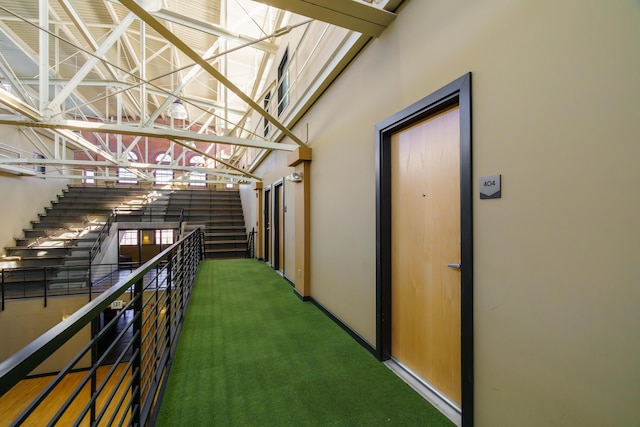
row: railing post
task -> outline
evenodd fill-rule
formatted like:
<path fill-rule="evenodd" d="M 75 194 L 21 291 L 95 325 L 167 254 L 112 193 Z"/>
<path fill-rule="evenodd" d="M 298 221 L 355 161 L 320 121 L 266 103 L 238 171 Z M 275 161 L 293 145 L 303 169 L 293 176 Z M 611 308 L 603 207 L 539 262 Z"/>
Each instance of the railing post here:
<path fill-rule="evenodd" d="M 142 362 L 142 333 L 143 311 L 143 302 L 144 298 L 143 289 L 143 278 L 141 278 L 134 284 L 134 296 L 135 300 L 133 306 L 134 310 L 133 333 L 133 347 L 132 349 L 134 356 L 132 363 L 132 412 L 131 425 L 142 426 L 141 413 L 142 398 L 141 394 L 142 380 L 141 376 Z"/>
<path fill-rule="evenodd" d="M 98 341 L 94 341 L 91 347 L 91 367 L 93 367 L 97 364 L 98 356 Z M 99 317 L 92 319 L 91 324 L 91 337 L 93 341 L 99 332 Z M 92 373 L 91 378 L 90 384 L 91 394 L 92 398 L 96 393 L 97 389 L 97 380 L 96 375 L 97 371 Z M 95 400 L 91 403 L 90 414 L 90 425 L 94 425 L 96 418 L 96 404 Z"/>
<path fill-rule="evenodd" d="M 2 275 L 1 294 L 1 311 L 4 311 L 5 309 L 5 271 L 6 270 L 2 269 Z"/>
<path fill-rule="evenodd" d="M 44 301 L 44 306 L 46 309 L 47 305 L 47 266 L 43 267 L 43 271 L 44 281 L 43 285 Z"/>
<path fill-rule="evenodd" d="M 171 351 L 172 344 L 171 339 L 171 329 L 173 312 L 172 307 L 172 293 L 173 289 L 172 282 L 172 277 L 173 259 L 170 253 L 167 269 L 167 275 L 166 306 L 167 307 L 166 314 L 166 330 L 167 348 Z"/>
<path fill-rule="evenodd" d="M 89 288 L 89 301 L 93 300 L 92 299 L 92 264 L 90 259 L 88 269 L 88 277 L 87 284 Z"/>
<path fill-rule="evenodd" d="M 204 233 L 201 229 L 198 234 L 199 238 L 200 254 L 200 259 L 203 260 L 205 259 L 205 250 L 204 237 L 205 239 Z"/>

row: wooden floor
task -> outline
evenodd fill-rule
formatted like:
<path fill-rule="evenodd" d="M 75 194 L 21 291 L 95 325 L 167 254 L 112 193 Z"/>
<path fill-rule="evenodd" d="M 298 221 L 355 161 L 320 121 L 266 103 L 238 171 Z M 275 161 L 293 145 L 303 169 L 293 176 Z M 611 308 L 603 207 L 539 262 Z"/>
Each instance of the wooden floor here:
<path fill-rule="evenodd" d="M 0 398 L 0 427 L 10 426 L 13 421 L 38 395 L 50 382 L 55 376 L 45 376 L 21 381 L 11 390 Z M 121 411 L 116 411 L 119 401 L 122 397 L 125 405 L 128 400 L 127 386 L 130 376 L 130 371 L 124 372 L 126 364 L 120 364 L 97 399 L 96 414 L 104 410 L 106 415 L 100 425 L 109 425 L 109 420 L 115 413 L 114 425 L 119 425 L 122 419 L 127 420 L 129 415 Z M 59 408 L 78 386 L 88 372 L 76 372 L 66 376 L 61 382 L 25 422 L 22 426 L 43 426 L 54 416 Z M 63 426 L 72 425 L 89 402 L 89 385 L 86 384 L 56 425 Z M 97 374 L 97 382 L 98 388 L 103 379 L 113 365 L 108 365 L 99 368 Z M 106 409 L 105 404 L 122 375 L 124 379 L 117 389 L 114 398 Z M 90 425 L 88 414 L 79 425 L 86 426 Z"/>

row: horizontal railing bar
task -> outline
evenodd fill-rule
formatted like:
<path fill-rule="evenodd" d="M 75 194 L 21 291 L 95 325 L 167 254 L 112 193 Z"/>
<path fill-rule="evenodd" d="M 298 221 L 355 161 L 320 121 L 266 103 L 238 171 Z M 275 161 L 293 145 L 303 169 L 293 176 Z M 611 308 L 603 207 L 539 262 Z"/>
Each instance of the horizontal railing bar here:
<path fill-rule="evenodd" d="M 91 349 L 95 342 L 89 342 L 56 376 L 38 395 L 19 416 L 18 419 L 21 422 L 27 419 L 33 412 L 47 397 L 59 384 L 64 378 L 73 368 Z M 107 332 L 106 328 L 96 336 L 96 340 L 102 338 Z M 90 370 L 88 376 L 94 373 L 98 369 L 99 365 L 94 365 Z M 137 296 L 130 301 L 129 306 L 136 299 L 141 297 Z M 109 326 L 113 321 L 108 324 Z M 118 341 L 114 341 L 115 344 Z"/>
<path fill-rule="evenodd" d="M 113 364 L 108 373 L 96 389 L 96 390 L 78 418 L 79 421 L 84 417 L 94 403 L 96 403 L 97 398 L 107 385 L 109 380 L 117 369 L 122 358 L 126 352 L 125 350 L 121 355 L 117 362 Z M 111 392 L 106 400 L 101 412 L 101 414 L 106 411 L 112 401 L 113 398 L 118 391 L 123 382 L 127 376 L 127 373 L 131 367 L 133 362 L 133 357 L 125 366 L 117 379 L 116 383 L 112 388 Z M 99 415 L 97 419 L 102 418 Z"/>
<path fill-rule="evenodd" d="M 134 271 L 128 276 L 109 288 L 95 299 L 72 314 L 65 320 L 50 329 L 35 340 L 8 358 L 0 364 L 0 397 L 4 394 L 77 333 L 88 324 L 123 293 L 129 289 L 134 283 L 142 279 L 146 273 L 151 270 L 168 255 L 172 255 L 173 251 L 193 234 L 200 231 L 196 229 Z"/>
<path fill-rule="evenodd" d="M 124 381 L 127 377 L 127 374 L 132 367 L 133 363 L 133 357 L 126 366 L 126 367 L 122 372 L 115 387 L 114 386 L 109 396 L 109 398 L 105 400 L 105 404 L 102 408 L 100 412 L 96 417 L 96 421 L 100 421 L 104 416 L 106 412 L 109 408 L 114 396 L 118 392 Z M 132 388 L 134 375 L 133 376 L 133 370 L 131 375 L 129 375 L 129 380 L 126 384 L 126 388 L 122 392 L 119 400 L 116 406 L 116 410 L 112 411 L 112 419 L 108 425 L 112 425 L 111 423 L 120 408 L 122 408 L 122 404 L 128 393 Z"/>
<path fill-rule="evenodd" d="M 156 400 L 155 396 L 150 399 L 145 399 L 141 412 L 141 419 L 147 419 L 148 415 L 151 410 L 152 406 Z M 158 370 L 154 376 L 152 381 L 150 384 L 150 390 L 156 390 L 164 374 L 164 370 Z M 171 353 L 171 349 L 165 348 L 161 356 L 159 361 L 159 365 L 166 367 L 163 369 L 167 369 L 167 364 Z"/>
<path fill-rule="evenodd" d="M 64 404 L 60 408 L 52 420 L 54 421 L 53 424 L 55 424 L 64 413 L 71 405 L 74 399 L 76 399 L 82 390 L 85 386 L 90 380 L 92 376 L 96 374 L 98 369 L 100 365 L 95 364 L 89 371 L 76 387 L 72 393 L 68 396 Z M 64 371 L 62 373 L 66 374 Z"/>
<path fill-rule="evenodd" d="M 126 406 L 127 408 L 131 408 L 130 410 L 123 413 L 121 418 L 118 424 L 120 426 L 124 424 L 124 419 L 126 418 L 127 412 L 129 412 L 129 416 L 133 416 L 137 409 L 137 405 L 132 405 L 135 401 L 136 397 L 135 396 L 140 392 L 138 387 L 134 387 L 133 379 L 139 374 L 139 370 L 137 369 L 132 372 L 131 379 L 128 386 L 127 391 L 131 390 L 130 391 L 129 400 Z M 113 412 L 112 419 L 117 415 L 117 412 Z M 107 425 L 112 425 L 111 422 Z M 129 424 L 131 425 L 131 421 Z M 136 420 L 130 420 L 135 421 Z"/>

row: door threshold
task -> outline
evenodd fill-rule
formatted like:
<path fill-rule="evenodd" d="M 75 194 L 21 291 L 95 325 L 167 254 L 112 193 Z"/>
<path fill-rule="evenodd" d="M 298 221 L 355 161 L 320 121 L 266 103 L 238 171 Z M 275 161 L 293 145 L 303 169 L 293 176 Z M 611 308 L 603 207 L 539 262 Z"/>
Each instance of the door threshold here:
<path fill-rule="evenodd" d="M 462 418 L 461 409 L 453 402 L 429 385 L 400 363 L 392 358 L 383 363 L 421 396 L 430 403 L 440 412 L 444 415 L 457 426 L 460 427 L 462 423 Z"/>

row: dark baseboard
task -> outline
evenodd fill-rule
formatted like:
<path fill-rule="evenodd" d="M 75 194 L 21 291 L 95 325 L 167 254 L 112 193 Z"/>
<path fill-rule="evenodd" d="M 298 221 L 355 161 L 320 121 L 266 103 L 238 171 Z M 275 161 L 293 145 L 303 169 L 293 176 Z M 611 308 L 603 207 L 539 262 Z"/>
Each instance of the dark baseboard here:
<path fill-rule="evenodd" d="M 282 276 L 285 280 L 286 281 L 293 287 L 295 288 L 295 283 L 287 277 L 287 276 L 283 274 L 283 276 Z"/>
<path fill-rule="evenodd" d="M 377 353 L 375 348 L 365 340 L 358 334 L 350 328 L 338 318 L 329 311 L 321 304 L 312 297 L 307 297 L 309 301 L 317 307 L 327 316 L 339 326 L 357 342 L 373 355 L 375 358 Z"/>
<path fill-rule="evenodd" d="M 294 290 L 294 293 L 301 301 L 306 302 L 311 301 L 311 297 L 307 296 L 304 296 L 297 291 L 294 286 L 293 292 Z"/>

